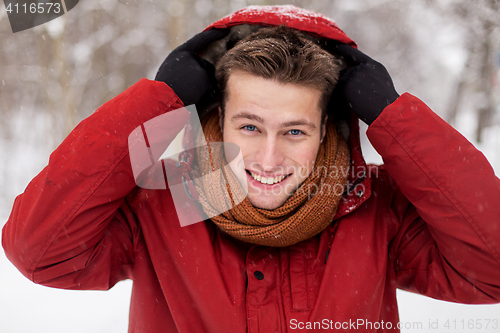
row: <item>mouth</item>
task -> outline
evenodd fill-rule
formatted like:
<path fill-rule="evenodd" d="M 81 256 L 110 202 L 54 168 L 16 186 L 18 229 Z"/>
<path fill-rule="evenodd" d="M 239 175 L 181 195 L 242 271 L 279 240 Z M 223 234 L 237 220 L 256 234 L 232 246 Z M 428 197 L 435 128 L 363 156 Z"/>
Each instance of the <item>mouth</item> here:
<path fill-rule="evenodd" d="M 282 182 L 288 178 L 291 174 L 278 176 L 276 177 L 263 177 L 252 172 L 248 170 L 245 170 L 250 177 L 257 182 L 261 184 L 268 185 L 274 185 Z"/>

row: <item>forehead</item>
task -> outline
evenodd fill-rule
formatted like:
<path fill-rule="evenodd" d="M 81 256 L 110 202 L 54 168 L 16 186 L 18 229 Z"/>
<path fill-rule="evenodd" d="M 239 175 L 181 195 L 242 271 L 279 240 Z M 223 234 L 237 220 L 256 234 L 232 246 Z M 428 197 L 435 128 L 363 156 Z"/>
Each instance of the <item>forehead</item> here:
<path fill-rule="evenodd" d="M 264 78 L 241 71 L 237 71 L 230 74 L 227 84 L 226 90 L 225 117 L 229 118 L 243 112 L 257 115 L 270 123 L 276 122 L 289 121 L 298 118 L 304 118 L 314 122 L 320 122 L 321 118 L 321 111 L 319 105 L 321 94 L 320 90 L 315 88 L 303 85 L 290 83 L 284 83 L 271 79 Z"/>

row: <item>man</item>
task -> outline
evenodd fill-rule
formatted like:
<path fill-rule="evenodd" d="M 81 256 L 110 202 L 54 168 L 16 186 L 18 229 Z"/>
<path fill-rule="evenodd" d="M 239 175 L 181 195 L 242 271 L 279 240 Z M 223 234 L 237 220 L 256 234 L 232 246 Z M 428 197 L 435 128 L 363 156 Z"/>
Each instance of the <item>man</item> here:
<path fill-rule="evenodd" d="M 134 280 L 130 317 L 130 332 L 285 332 L 301 330 L 339 329 L 378 332 L 398 330 L 397 287 L 445 300 L 469 303 L 492 303 L 500 301 L 499 182 L 482 154 L 411 94 L 397 95 L 385 67 L 355 49 L 355 45 L 333 22 L 322 16 L 288 7 L 247 8 L 221 20 L 172 52 L 162 65 L 154 81 L 142 80 L 84 120 L 52 155 L 48 166 L 32 181 L 24 193 L 17 198 L 11 216 L 3 231 L 3 247 L 20 271 L 35 282 L 59 288 L 84 289 L 107 289 L 126 277 Z M 164 135 L 169 143 L 192 116 L 182 105 L 201 104 L 214 93 L 213 67 L 198 55 L 202 52 L 208 57 L 214 43 L 227 47 L 215 71 L 223 94 L 219 111 L 202 114 L 202 126 L 208 147 L 219 141 L 240 145 L 245 175 L 234 171 L 240 182 L 248 182 L 248 198 L 215 216 L 210 212 L 227 197 L 210 183 L 193 179 L 195 189 L 186 187 L 184 211 L 175 210 L 170 189 L 149 191 L 136 186 L 129 155 L 128 136 L 137 127 L 155 117 L 178 110 L 176 118 L 165 125 Z M 369 124 L 368 137 L 384 159 L 384 167 L 367 168 L 361 156 L 357 126 L 358 117 Z M 201 149 L 193 162 L 195 172 L 219 168 L 221 160 L 211 149 Z M 183 214 L 202 210 L 213 218 L 183 228 L 179 224 Z M 231 48 L 243 24 L 257 26 L 288 26 L 259 30 Z M 180 169 L 166 162 L 165 171 L 179 174 L 190 165 L 182 160 Z M 339 73 L 335 57 L 341 57 L 350 66 Z M 350 119 L 339 112 L 342 104 L 353 113 Z M 326 107 L 338 78 L 333 96 L 335 108 Z"/>

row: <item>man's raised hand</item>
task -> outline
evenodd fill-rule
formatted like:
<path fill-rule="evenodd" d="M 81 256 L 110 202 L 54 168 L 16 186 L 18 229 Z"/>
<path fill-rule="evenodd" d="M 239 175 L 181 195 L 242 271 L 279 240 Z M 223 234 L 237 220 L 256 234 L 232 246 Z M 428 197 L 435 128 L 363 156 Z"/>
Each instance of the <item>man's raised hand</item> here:
<path fill-rule="evenodd" d="M 229 32 L 229 29 L 210 29 L 196 35 L 172 51 L 167 57 L 160 67 L 156 75 L 155 80 L 164 82 L 169 85 L 186 106 L 199 102 L 206 93 L 214 94 L 218 89 L 217 82 L 215 78 L 215 68 L 211 63 L 199 57 L 198 54 L 207 46 L 211 43 L 226 36 Z"/>
<path fill-rule="evenodd" d="M 333 97 L 339 103 L 345 104 L 350 109 L 363 121 L 369 125 L 376 119 L 383 109 L 396 100 L 399 96 L 394 87 L 393 81 L 385 67 L 381 64 L 360 51 L 348 45 L 340 43 L 336 43 L 327 46 L 328 51 L 340 57 L 346 61 L 349 67 L 340 72 L 339 80 L 335 89 Z"/>

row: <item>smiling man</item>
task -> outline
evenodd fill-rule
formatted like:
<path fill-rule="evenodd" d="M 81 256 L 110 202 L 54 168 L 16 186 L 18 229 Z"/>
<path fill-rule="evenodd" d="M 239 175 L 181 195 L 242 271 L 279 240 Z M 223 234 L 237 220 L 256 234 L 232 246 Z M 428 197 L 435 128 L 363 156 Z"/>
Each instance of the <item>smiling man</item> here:
<path fill-rule="evenodd" d="M 327 111 L 327 103 L 338 79 L 338 65 L 334 56 L 302 37 L 292 30 L 284 27 L 262 29 L 248 37 L 226 53 L 219 62 L 216 74 L 220 86 L 223 92 L 222 103 L 219 113 L 220 125 L 223 130 L 223 141 L 236 143 L 242 150 L 248 177 L 248 199 L 256 208 L 275 209 L 283 205 L 287 200 L 312 172 L 319 147 L 326 133 Z"/>
<path fill-rule="evenodd" d="M 212 113 L 203 120 L 203 129 L 207 143 L 222 141 L 236 144 L 240 147 L 244 163 L 245 172 L 234 172 L 240 177 L 239 182 L 247 185 L 247 198 L 222 214 L 210 214 L 217 203 L 204 193 L 205 189 L 198 185 L 204 210 L 221 229 L 236 238 L 251 243 L 272 246 L 287 246 L 309 238 L 323 231 L 329 224 L 339 204 L 346 184 L 349 167 L 349 152 L 344 138 L 338 135 L 335 124 L 328 122 L 327 106 L 339 75 L 338 59 L 294 30 L 282 26 L 275 28 L 263 28 L 241 40 L 219 60 L 215 75 L 222 92 L 222 98 L 218 113 Z M 198 161 L 205 164 L 213 160 L 200 157 Z M 330 177 L 334 170 L 336 177 Z"/>
<path fill-rule="evenodd" d="M 295 83 L 283 83 L 276 79 L 269 79 L 240 71 L 231 73 L 227 86 L 227 99 L 224 106 L 225 117 L 220 113 L 220 120 L 224 119 L 223 132 L 223 141 L 237 144 L 241 149 L 245 163 L 248 179 L 248 199 L 253 206 L 270 210 L 280 207 L 308 177 L 312 171 L 318 150 L 325 133 L 326 123 L 321 120 L 322 108 L 319 102 L 321 93 L 318 89 Z"/>
<path fill-rule="evenodd" d="M 251 6 L 222 19 L 171 52 L 161 66 L 154 81 L 143 79 L 84 119 L 52 155 L 48 165 L 15 201 L 12 213 L 3 231 L 3 246 L 8 257 L 31 281 L 53 287 L 72 289 L 108 289 L 122 279 L 133 279 L 129 332 L 223 332 L 234 333 L 315 331 L 340 329 L 365 332 L 392 332 L 400 330 L 395 289 L 400 288 L 443 300 L 467 303 L 494 303 L 500 301 L 500 182 L 482 153 L 418 99 L 406 93 L 399 96 L 385 67 L 356 49 L 356 44 L 329 18 L 290 6 L 263 7 Z M 220 142 L 239 145 L 243 163 L 230 166 L 241 183 L 248 183 L 248 196 L 236 205 L 233 188 L 223 193 L 227 183 L 194 181 L 196 192 L 189 186 L 181 191 L 182 210 L 176 210 L 171 182 L 160 191 L 137 187 L 127 139 L 136 129 L 146 134 L 154 118 L 174 114 L 161 128 L 163 143 L 167 146 L 194 115 L 182 106 L 203 104 L 215 95 L 218 80 L 222 93 L 220 108 L 202 112 L 202 129 L 196 136 L 186 128 L 185 143 L 206 142 L 195 157 L 176 162 L 160 161 L 163 170 L 184 179 L 186 170 L 215 170 L 222 165 Z M 358 120 L 368 123 L 368 139 L 384 159 L 384 166 L 367 167 L 361 154 Z M 204 210 L 211 218 L 183 227 L 179 223 L 184 212 L 201 216 Z M 216 215 L 211 212 L 227 203 L 232 207 Z M 151 161 L 147 152 L 139 163 Z M 143 144 L 148 149 L 158 142 Z M 345 67 L 339 72 L 339 58 Z"/>

